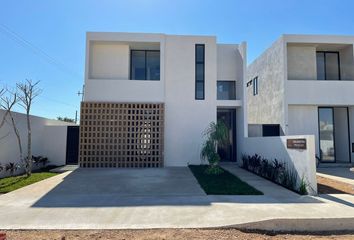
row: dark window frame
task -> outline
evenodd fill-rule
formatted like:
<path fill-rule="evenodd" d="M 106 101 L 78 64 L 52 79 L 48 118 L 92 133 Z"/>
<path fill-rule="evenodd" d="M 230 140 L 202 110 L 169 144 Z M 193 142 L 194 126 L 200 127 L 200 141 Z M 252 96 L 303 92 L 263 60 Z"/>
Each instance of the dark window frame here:
<path fill-rule="evenodd" d="M 234 83 L 234 98 L 226 99 L 220 99 L 217 97 L 217 100 L 237 100 L 236 84 L 236 80 L 217 80 L 217 94 L 218 96 L 218 83 L 230 83 L 230 82 Z"/>
<path fill-rule="evenodd" d="M 195 100 L 205 100 L 205 44 L 195 44 Z M 202 81 L 197 79 L 197 68 L 198 64 L 203 64 L 203 79 Z M 198 98 L 197 95 L 197 87 L 198 83 L 202 83 L 203 85 L 203 96 L 202 98 Z M 197 52 L 198 47 L 203 47 L 203 59 L 202 61 L 198 61 Z"/>
<path fill-rule="evenodd" d="M 159 52 L 160 54 L 160 50 L 145 50 L 131 49 L 130 52 L 130 80 L 145 81 L 160 81 L 161 79 L 161 67 L 160 70 L 160 78 L 155 80 L 151 79 L 147 79 L 147 52 Z M 144 52 L 144 56 L 145 60 L 144 59 L 145 64 L 144 69 L 145 67 L 145 79 L 133 79 L 132 76 L 133 67 L 132 60 L 133 62 L 132 53 L 135 52 Z M 161 54 L 160 56 L 160 68 L 161 66 Z"/>
<path fill-rule="evenodd" d="M 324 55 L 324 71 L 325 79 L 318 79 L 318 76 L 316 76 L 317 80 L 322 81 L 337 81 L 332 79 L 327 79 L 326 58 L 326 53 L 333 53 L 337 54 L 338 64 L 338 80 L 341 80 L 341 71 L 340 56 L 340 52 L 338 51 L 316 51 L 316 62 L 317 60 L 317 53 L 323 53 Z M 316 63 L 316 72 L 317 70 L 317 61 Z"/>
<path fill-rule="evenodd" d="M 318 141 L 320 154 L 319 159 L 320 162 L 325 163 L 337 163 L 336 150 L 335 131 L 336 131 L 335 127 L 335 123 L 334 108 L 336 107 L 330 106 L 321 106 L 317 108 L 318 123 Z M 320 129 L 320 109 L 331 109 L 332 113 L 333 125 L 333 133 L 334 149 L 335 153 L 334 157 L 334 161 L 323 161 L 321 153 L 321 148 Z M 354 146 L 352 146 L 353 147 L 352 151 L 351 150 L 351 140 L 350 131 L 351 131 L 350 124 L 349 108 L 347 107 L 342 107 L 347 109 L 347 121 L 348 127 L 347 125 L 348 131 L 348 139 L 349 149 L 348 147 L 349 153 L 349 162 L 351 165 L 352 161 L 352 154 L 350 153 L 352 152 L 354 148 Z"/>
<path fill-rule="evenodd" d="M 259 91 L 258 92 L 259 87 L 258 76 L 254 78 L 253 78 L 252 82 L 253 88 L 253 96 L 254 96 L 258 95 Z"/>

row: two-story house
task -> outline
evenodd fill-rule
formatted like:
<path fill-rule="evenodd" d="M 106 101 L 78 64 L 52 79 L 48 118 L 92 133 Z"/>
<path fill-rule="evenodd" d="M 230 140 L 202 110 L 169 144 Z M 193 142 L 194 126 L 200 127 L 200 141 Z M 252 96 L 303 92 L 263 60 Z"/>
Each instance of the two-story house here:
<path fill-rule="evenodd" d="M 87 32 L 84 96 L 81 106 L 79 163 L 81 167 L 144 167 L 185 166 L 189 163 L 201 164 L 200 151 L 203 138 L 203 132 L 210 122 L 222 119 L 228 125 L 230 133 L 230 146 L 218 149 L 223 161 L 236 161 L 238 141 L 244 137 L 247 126 L 246 117 L 243 111 L 244 80 L 246 57 L 246 44 L 218 44 L 215 36 L 184 36 L 160 34 Z"/>
<path fill-rule="evenodd" d="M 302 35 L 283 35 L 268 49 L 248 67 L 246 84 L 248 103 L 249 136 L 295 135 L 304 134 L 315 135 L 316 143 L 316 154 L 322 163 L 351 163 L 354 156 L 354 68 L 353 51 L 354 37 L 344 36 Z"/>

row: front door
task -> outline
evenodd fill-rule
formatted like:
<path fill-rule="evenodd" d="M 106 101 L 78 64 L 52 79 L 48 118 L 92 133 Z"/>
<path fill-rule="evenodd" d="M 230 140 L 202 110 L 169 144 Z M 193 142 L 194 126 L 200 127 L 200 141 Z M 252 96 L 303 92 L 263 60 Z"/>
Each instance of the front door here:
<path fill-rule="evenodd" d="M 318 107 L 319 125 L 319 133 L 320 155 L 321 161 L 323 162 L 350 163 L 350 140 L 349 131 L 348 108 L 346 107 Z"/>
<path fill-rule="evenodd" d="M 69 165 L 76 165 L 78 164 L 79 146 L 79 126 L 68 126 L 67 129 L 67 137 L 66 156 L 66 164 Z"/>
<path fill-rule="evenodd" d="M 226 162 L 235 162 L 236 160 L 236 110 L 234 109 L 218 109 L 217 112 L 217 120 L 219 121 L 223 121 L 228 128 L 229 130 L 229 144 L 226 146 L 218 147 L 218 153 L 221 157 L 221 161 Z"/>
<path fill-rule="evenodd" d="M 334 115 L 333 108 L 329 107 L 322 107 L 318 109 L 319 113 L 318 115 L 319 117 L 319 130 L 320 152 L 320 157 L 322 162 L 335 162 L 335 148 L 334 127 Z"/>

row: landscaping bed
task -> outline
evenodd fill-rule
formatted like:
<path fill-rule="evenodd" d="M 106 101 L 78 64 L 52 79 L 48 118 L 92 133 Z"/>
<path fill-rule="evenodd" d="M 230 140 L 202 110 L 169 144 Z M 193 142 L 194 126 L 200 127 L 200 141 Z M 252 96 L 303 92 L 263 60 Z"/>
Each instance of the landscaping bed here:
<path fill-rule="evenodd" d="M 296 170 L 294 167 L 288 166 L 285 162 L 279 161 L 276 159 L 271 160 L 264 158 L 257 154 L 251 155 L 253 156 L 245 155 L 242 156 L 242 163 L 241 167 L 246 170 L 271 181 L 292 191 L 302 195 L 307 195 L 308 191 L 307 189 L 309 186 L 305 179 L 303 177 L 299 182 Z"/>
<path fill-rule="evenodd" d="M 30 177 L 28 177 L 25 175 L 23 175 L 8 177 L 1 179 L 0 180 L 0 193 L 7 193 L 26 186 L 43 180 L 53 176 L 57 175 L 57 173 L 51 173 L 45 169 L 43 170 L 39 170 L 33 173 L 32 173 Z"/>
<path fill-rule="evenodd" d="M 223 172 L 217 175 L 213 174 L 206 174 L 207 165 L 188 165 L 193 174 L 196 178 L 198 182 L 207 195 L 262 195 L 264 194 L 241 180 L 238 177 L 223 169 L 222 168 Z"/>
<path fill-rule="evenodd" d="M 348 240 L 354 238 L 354 235 L 350 234 L 328 233 L 324 235 L 294 234 L 274 233 L 247 233 L 234 229 L 149 229 L 145 230 L 21 230 L 4 231 L 7 235 L 7 240 L 35 240 L 39 239 L 62 240 L 71 240 L 88 239 L 92 240 L 107 239 L 113 239 L 152 240 L 154 239 L 159 240 L 185 240 L 190 239 L 205 240 L 218 239 L 222 240 L 231 239 L 241 239 L 264 240 L 279 240 L 286 239 L 293 240 L 316 239 L 326 240 L 333 239 Z"/>
<path fill-rule="evenodd" d="M 320 176 L 317 176 L 318 192 L 320 194 L 354 194 L 354 186 L 350 184 L 345 183 L 331 179 Z"/>

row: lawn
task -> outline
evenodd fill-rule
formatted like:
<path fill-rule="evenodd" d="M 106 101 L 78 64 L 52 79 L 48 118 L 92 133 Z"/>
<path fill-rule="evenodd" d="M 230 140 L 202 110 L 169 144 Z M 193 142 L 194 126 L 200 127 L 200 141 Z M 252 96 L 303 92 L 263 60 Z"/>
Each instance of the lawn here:
<path fill-rule="evenodd" d="M 238 177 L 223 169 L 223 173 L 216 175 L 206 174 L 205 171 L 207 167 L 206 165 L 189 165 L 190 169 L 205 192 L 206 194 L 211 195 L 262 195 L 264 194 L 241 180 Z"/>
<path fill-rule="evenodd" d="M 26 175 L 15 176 L 13 177 L 8 177 L 1 179 L 0 180 L 0 193 L 7 193 L 23 187 L 40 181 L 46 179 L 55 175 L 57 175 L 56 173 L 46 172 L 37 172 L 32 174 L 30 177 L 26 177 Z"/>

